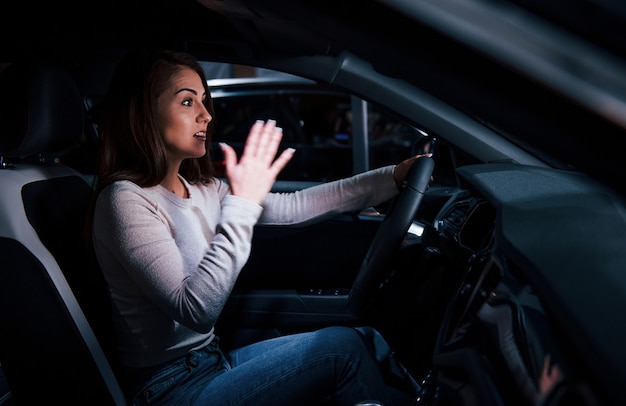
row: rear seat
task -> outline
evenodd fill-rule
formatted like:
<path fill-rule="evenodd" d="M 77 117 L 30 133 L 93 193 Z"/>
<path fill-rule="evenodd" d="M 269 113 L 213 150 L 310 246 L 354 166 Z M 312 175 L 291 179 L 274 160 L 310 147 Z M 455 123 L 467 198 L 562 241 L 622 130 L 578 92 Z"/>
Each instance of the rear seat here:
<path fill-rule="evenodd" d="M 36 63 L 21 63 L 9 66 L 0 75 L 0 259 L 0 364 L 6 377 L 15 404 L 56 404 L 124 405 L 125 401 L 107 354 L 111 343 L 110 317 L 104 282 L 92 256 L 85 248 L 83 237 L 83 225 L 92 187 L 82 174 L 63 164 L 63 156 L 73 151 L 84 133 L 84 114 L 81 95 L 71 75 L 59 66 Z"/>

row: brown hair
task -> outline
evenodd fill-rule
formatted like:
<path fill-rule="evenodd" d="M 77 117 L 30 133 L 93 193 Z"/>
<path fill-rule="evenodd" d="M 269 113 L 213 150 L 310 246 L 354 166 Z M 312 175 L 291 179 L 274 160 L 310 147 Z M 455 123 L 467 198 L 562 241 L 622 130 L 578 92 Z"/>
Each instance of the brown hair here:
<path fill-rule="evenodd" d="M 164 179 L 167 168 L 164 140 L 157 124 L 157 99 L 166 90 L 174 76 L 182 69 L 188 68 L 193 70 L 200 76 L 207 96 L 203 103 L 210 115 L 214 116 L 213 104 L 203 69 L 193 56 L 185 53 L 159 50 L 140 50 L 128 54 L 120 61 L 113 75 L 103 107 L 102 131 L 97 166 L 98 190 L 117 180 L 129 180 L 143 187 L 155 186 Z M 207 183 L 213 179 L 214 172 L 209 153 L 214 130 L 213 120 L 208 124 L 206 143 L 207 153 L 202 157 L 185 159 L 181 165 L 179 172 L 190 183 L 202 182 Z"/>

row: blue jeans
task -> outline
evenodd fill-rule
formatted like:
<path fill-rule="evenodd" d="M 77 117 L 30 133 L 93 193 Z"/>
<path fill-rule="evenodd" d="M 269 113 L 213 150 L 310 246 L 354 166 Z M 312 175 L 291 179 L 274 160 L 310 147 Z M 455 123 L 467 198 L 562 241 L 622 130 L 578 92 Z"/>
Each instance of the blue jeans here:
<path fill-rule="evenodd" d="M 229 352 L 225 354 L 220 350 L 216 340 L 204 348 L 190 352 L 186 356 L 160 367 L 147 370 L 134 381 L 133 405 L 274 405 L 353 405 L 362 400 L 376 400 L 387 406 L 413 404 L 420 387 L 399 363 L 383 338 L 376 330 L 370 328 L 328 327 L 313 332 L 290 335 L 258 342 Z"/>

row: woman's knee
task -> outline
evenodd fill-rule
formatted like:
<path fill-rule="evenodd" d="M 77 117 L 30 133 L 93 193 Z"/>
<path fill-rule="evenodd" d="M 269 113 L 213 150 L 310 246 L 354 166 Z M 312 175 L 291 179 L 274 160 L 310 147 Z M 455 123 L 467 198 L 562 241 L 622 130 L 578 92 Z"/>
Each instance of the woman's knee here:
<path fill-rule="evenodd" d="M 364 331 L 367 331 L 367 335 L 375 335 L 377 334 L 375 330 L 370 328 L 365 328 L 362 332 L 360 327 L 358 330 L 351 327 L 337 326 L 322 328 L 316 332 L 318 340 L 328 349 L 333 348 L 341 349 L 344 353 L 369 351 L 367 343 L 366 335 L 364 335 Z"/>

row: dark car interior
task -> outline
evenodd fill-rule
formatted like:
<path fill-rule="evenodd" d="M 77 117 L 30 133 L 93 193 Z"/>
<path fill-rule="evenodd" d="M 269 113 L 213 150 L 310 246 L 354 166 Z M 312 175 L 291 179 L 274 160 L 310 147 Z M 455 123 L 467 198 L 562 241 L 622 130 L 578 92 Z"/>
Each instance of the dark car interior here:
<path fill-rule="evenodd" d="M 624 130 L 599 105 L 584 106 L 573 97 L 499 65 L 439 34 L 427 24 L 407 37 L 408 17 L 387 31 L 379 29 L 374 16 L 383 18 L 377 2 L 364 4 L 364 17 L 349 25 L 344 24 L 355 5 L 335 8 L 323 29 L 313 24 L 322 10 L 306 2 L 303 10 L 288 1 L 258 2 L 183 1 L 166 1 L 78 5 L 73 10 L 83 17 L 77 22 L 68 12 L 49 22 L 53 6 L 42 1 L 32 23 L 39 28 L 22 36 L 3 28 L 0 96 L 0 406 L 50 404 L 127 405 L 118 383 L 106 285 L 84 238 L 93 182 L 99 103 L 106 90 L 111 68 L 125 49 L 147 41 L 190 52 L 202 59 L 284 69 L 388 107 L 410 124 L 427 130 L 437 140 L 433 157 L 414 169 L 409 187 L 394 200 L 359 212 L 342 214 L 319 223 L 285 227 L 257 226 L 252 252 L 216 329 L 225 348 L 280 335 L 332 325 L 371 325 L 379 329 L 422 386 L 421 405 L 623 405 L 626 376 L 626 324 L 620 310 L 626 307 L 624 172 L 605 173 L 606 168 L 623 161 L 619 142 Z M 286 181 L 275 184 L 276 191 L 293 191 L 306 184 Z M 588 144 L 594 133 L 588 155 L 571 157 L 569 149 Z M 300 33 L 292 40 L 272 41 L 282 30 Z M 274 24 L 290 11 L 292 30 Z M 542 145 L 543 151 L 520 140 L 528 133 Z M 363 62 L 367 54 L 395 56 L 376 59 L 376 66 Z M 549 16 L 556 13 L 533 2 L 524 2 Z M 600 21 L 598 9 L 591 7 L 590 21 Z M 28 8 L 20 7 L 15 16 L 26 17 Z M 488 96 L 474 99 L 478 86 Z M 384 40 L 398 36 L 391 50 Z M 576 25 L 576 20 L 562 20 L 561 24 Z"/>

